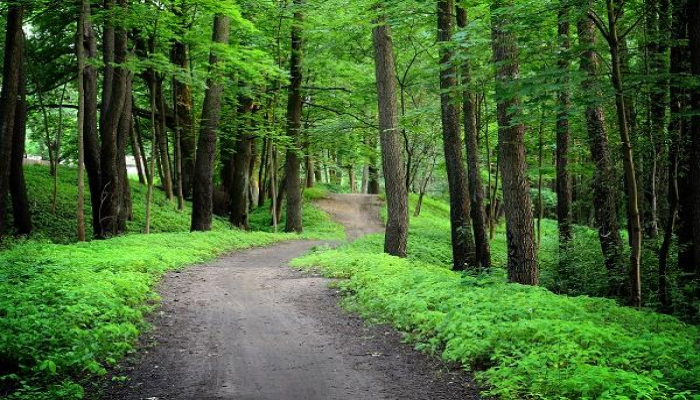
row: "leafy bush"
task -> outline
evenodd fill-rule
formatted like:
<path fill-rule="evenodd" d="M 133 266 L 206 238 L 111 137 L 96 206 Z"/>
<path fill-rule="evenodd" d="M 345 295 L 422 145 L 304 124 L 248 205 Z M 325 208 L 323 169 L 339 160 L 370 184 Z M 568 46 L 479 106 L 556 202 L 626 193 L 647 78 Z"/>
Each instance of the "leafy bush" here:
<path fill-rule="evenodd" d="M 345 301 L 347 307 L 374 321 L 391 323 L 420 349 L 435 352 L 476 372 L 480 381 L 488 387 L 487 394 L 506 399 L 536 398 L 543 399 L 700 399 L 700 329 L 664 315 L 621 307 L 611 300 L 557 295 L 546 289 L 505 283 L 505 236 L 500 230 L 493 244 L 495 272 L 488 276 L 471 277 L 449 270 L 449 214 L 446 204 L 427 199 L 420 217 L 412 218 L 408 260 L 382 254 L 382 235 L 374 235 L 337 249 L 320 251 L 294 261 L 295 267 L 320 268 L 328 276 L 348 279 L 339 285 L 349 295 Z M 556 223 L 543 221 L 543 241 L 540 254 L 544 280 L 555 286 L 565 271 L 558 271 Z M 601 268 L 598 245 L 594 246 L 595 232 L 582 228 L 577 231 L 577 252 L 568 265 L 587 264 L 583 267 L 593 271 Z M 600 279 L 596 276 L 564 283 L 591 291 Z"/>

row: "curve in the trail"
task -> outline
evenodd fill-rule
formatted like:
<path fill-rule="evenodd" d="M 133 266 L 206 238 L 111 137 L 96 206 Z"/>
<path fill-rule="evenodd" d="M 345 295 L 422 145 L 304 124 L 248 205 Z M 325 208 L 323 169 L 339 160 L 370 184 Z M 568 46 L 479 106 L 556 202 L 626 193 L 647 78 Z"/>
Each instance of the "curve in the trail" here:
<path fill-rule="evenodd" d="M 152 399 L 165 400 L 194 399 L 288 399 L 292 400 L 361 399 L 475 399 L 475 387 L 467 375 L 449 370 L 446 366 L 401 344 L 399 335 L 383 326 L 368 327 L 357 317 L 343 313 L 337 306 L 338 292 L 328 288 L 329 280 L 295 271 L 285 266 L 290 260 L 323 243 L 296 241 L 230 255 L 211 263 L 168 274 L 160 285 L 162 304 L 160 311 L 150 317 L 155 330 L 144 338 L 140 353 L 114 374 L 129 376 L 125 383 L 110 382 L 103 391 L 95 396 L 104 399 Z M 319 205 L 348 226 L 351 237 L 381 229 L 376 197 L 335 196 Z"/>

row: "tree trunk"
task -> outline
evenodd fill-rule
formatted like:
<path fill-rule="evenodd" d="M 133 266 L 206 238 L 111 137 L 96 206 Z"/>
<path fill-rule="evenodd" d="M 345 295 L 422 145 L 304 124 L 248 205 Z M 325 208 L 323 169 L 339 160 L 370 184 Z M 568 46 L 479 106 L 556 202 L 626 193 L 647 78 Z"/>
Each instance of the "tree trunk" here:
<path fill-rule="evenodd" d="M 463 163 L 462 146 L 459 116 L 459 109 L 452 93 L 456 86 L 456 68 L 451 65 L 454 53 L 451 47 L 453 24 L 452 20 L 454 12 L 453 0 L 438 0 L 438 41 L 441 47 L 440 70 L 441 110 L 444 148 L 450 195 L 451 233 L 453 253 L 453 270 L 463 270 L 476 266 L 474 243 L 470 218 L 470 200 L 468 192 L 468 186 L 465 168 Z"/>
<path fill-rule="evenodd" d="M 129 141 L 133 117 L 132 112 L 133 108 L 132 99 L 132 74 L 128 71 L 126 82 L 126 93 L 123 110 L 119 124 L 117 139 L 117 171 L 120 181 L 121 196 L 118 196 L 117 211 L 117 223 L 119 232 L 125 232 L 127 227 L 126 222 L 133 219 L 131 199 L 131 193 L 126 162 L 126 149 Z"/>
<path fill-rule="evenodd" d="M 572 180 L 569 171 L 570 134 L 569 123 L 569 114 L 571 105 L 569 88 L 570 78 L 570 61 L 569 56 L 570 46 L 570 10 L 563 0 L 560 7 L 558 18 L 558 32 L 560 40 L 561 55 L 558 61 L 561 77 L 560 83 L 562 86 L 558 93 L 559 110 L 557 114 L 556 133 L 557 138 L 556 157 L 556 169 L 557 217 L 559 225 L 559 233 L 560 265 L 565 262 L 567 253 L 570 249 L 573 236 L 572 226 L 573 222 L 572 208 L 573 194 Z"/>
<path fill-rule="evenodd" d="M 130 143 L 132 151 L 135 161 L 140 184 L 145 185 L 147 181 L 146 177 L 147 173 L 145 170 L 142 157 L 141 150 L 138 143 L 136 128 L 136 123 L 135 119 L 132 114 L 131 122 L 130 137 Z"/>
<path fill-rule="evenodd" d="M 499 130 L 499 145 L 501 157 L 501 167 L 506 220 L 508 256 L 508 276 L 510 281 L 530 285 L 537 285 L 539 281 L 537 256 L 534 238 L 534 222 L 529 183 L 527 179 L 527 164 L 524 145 L 525 133 L 524 125 L 520 121 L 521 106 L 519 96 L 510 94 L 512 82 L 517 81 L 519 74 L 518 52 L 516 39 L 512 31 L 511 20 L 512 4 L 511 0 L 497 0 L 492 6 L 492 25 L 494 59 L 497 65 L 496 93 Z"/>
<path fill-rule="evenodd" d="M 191 90 L 189 85 L 174 78 L 173 84 L 176 95 L 174 105 L 174 113 L 178 119 L 178 124 L 180 128 L 180 141 L 181 165 L 182 171 L 181 175 L 183 196 L 188 199 L 191 198 L 196 155 L 196 137 L 193 112 L 193 103 Z M 186 45 L 180 40 L 175 40 L 172 46 L 171 55 L 171 62 L 181 69 L 180 73 L 189 74 L 189 67 L 187 49 Z M 186 23 L 181 11 L 176 11 L 176 16 L 182 19 L 182 24 Z"/>
<path fill-rule="evenodd" d="M 610 152 L 605 119 L 602 105 L 595 103 L 586 104 L 585 116 L 592 156 L 596 169 L 593 185 L 595 218 L 598 226 L 599 238 L 608 273 L 610 295 L 621 295 L 619 276 L 624 276 L 623 256 L 624 254 L 617 212 L 617 182 Z M 582 84 L 583 91 L 591 94 L 591 98 L 596 99 L 602 98 L 602 90 L 599 84 L 599 57 L 595 50 L 596 46 L 596 33 L 593 21 L 583 18 L 578 23 L 578 35 L 581 47 L 585 49 L 581 54 L 580 65 L 586 76 Z"/>
<path fill-rule="evenodd" d="M 127 94 L 127 82 L 128 70 L 123 66 L 127 57 L 127 31 L 120 20 L 119 27 L 115 27 L 115 18 L 110 15 L 105 28 L 106 32 L 112 32 L 111 36 L 105 36 L 104 40 L 105 58 L 110 64 L 105 65 L 103 92 L 101 124 L 100 129 L 101 143 L 100 164 L 101 168 L 100 215 L 101 237 L 115 236 L 123 232 L 118 224 L 119 206 L 123 200 L 123 180 L 118 167 L 118 132 Z M 118 0 L 118 8 L 126 8 L 128 0 Z M 108 14 L 115 11 L 110 5 L 107 9 Z M 112 62 L 118 66 L 112 67 Z"/>
<path fill-rule="evenodd" d="M 211 231 L 213 205 L 213 173 L 217 138 L 216 133 L 218 129 L 224 86 L 220 81 L 221 77 L 210 77 L 207 82 L 207 88 L 204 101 L 200 134 L 195 166 L 191 231 Z M 230 18 L 223 15 L 216 15 L 214 23 L 213 42 L 218 43 L 228 43 L 230 35 Z M 211 72 L 215 71 L 220 59 L 214 48 L 210 55 Z"/>
<path fill-rule="evenodd" d="M 303 229 L 302 218 L 302 196 L 300 170 L 299 140 L 301 132 L 302 100 L 301 88 L 302 84 L 302 71 L 303 45 L 302 32 L 303 14 L 301 8 L 303 0 L 294 0 L 295 9 L 291 37 L 291 56 L 290 60 L 291 72 L 291 83 L 289 91 L 287 114 L 287 134 L 291 139 L 291 147 L 287 149 L 285 167 L 285 181 L 287 201 L 287 214 L 285 231 L 301 233 Z"/>
<path fill-rule="evenodd" d="M 691 99 L 693 116 L 691 122 L 691 130 L 690 134 L 691 146 L 690 169 L 693 182 L 691 186 L 692 190 L 692 198 L 693 204 L 692 211 L 693 233 L 693 250 L 695 269 L 695 275 L 700 274 L 700 89 L 696 86 L 692 88 L 692 95 Z M 700 79 L 700 0 L 688 0 L 689 14 L 689 21 L 688 25 L 689 33 L 689 40 L 691 55 L 691 70 L 696 82 Z"/>
<path fill-rule="evenodd" d="M 245 230 L 249 229 L 248 218 L 249 205 L 248 200 L 248 192 L 250 179 L 250 164 L 252 157 L 252 147 L 254 138 L 249 134 L 247 124 L 254 106 L 252 100 L 241 99 L 238 112 L 238 130 L 235 141 L 234 148 L 234 153 L 231 160 L 232 174 L 230 186 L 226 188 L 230 197 L 230 221 L 232 225 Z"/>
<path fill-rule="evenodd" d="M 2 85 L 2 91 L 0 95 L 0 239 L 5 232 L 6 228 L 6 217 L 8 193 L 10 182 L 13 146 L 18 106 L 18 99 L 21 89 L 20 79 L 22 75 L 22 63 L 24 51 L 24 34 L 22 27 L 25 10 L 24 6 L 14 4 L 9 6 L 7 18 L 4 54 L 4 61 Z"/>
<path fill-rule="evenodd" d="M 85 84 L 86 54 L 84 46 L 87 19 L 90 14 L 90 0 L 82 0 L 80 13 L 76 37 L 76 54 L 78 62 L 78 117 L 77 121 L 78 151 L 78 180 L 77 184 L 78 188 L 77 211 L 77 234 L 79 242 L 86 242 L 86 236 L 84 206 L 85 188 L 84 182 L 85 168 L 85 143 L 84 141 L 86 120 L 85 115 L 86 95 Z"/>
<path fill-rule="evenodd" d="M 621 137 L 625 182 L 628 203 L 627 208 L 629 231 L 629 241 L 631 249 L 630 262 L 630 282 L 631 286 L 630 301 L 632 306 L 641 307 L 641 278 L 640 274 L 641 262 L 642 230 L 639 210 L 637 180 L 628 117 L 628 105 L 625 100 L 620 49 L 620 39 L 617 32 L 617 23 L 619 10 L 611 0 L 606 0 L 608 23 L 608 40 L 610 47 L 613 86 L 616 92 L 616 105 L 618 117 L 618 123 Z"/>
<path fill-rule="evenodd" d="M 399 257 L 406 257 L 407 253 L 408 223 L 408 195 L 405 180 L 406 173 L 402 157 L 401 137 L 399 129 L 395 82 L 396 76 L 391 26 L 382 19 L 373 30 L 373 39 L 379 111 L 379 119 L 383 169 L 384 173 L 386 190 L 386 198 L 388 211 L 384 250 L 388 254 Z"/>
<path fill-rule="evenodd" d="M 91 197 L 92 227 L 94 237 L 99 237 L 101 233 L 100 215 L 101 201 L 101 195 L 100 146 L 99 134 L 97 122 L 98 116 L 98 88 L 97 79 L 98 73 L 94 63 L 97 56 L 97 47 L 94 29 L 91 20 L 91 10 L 89 2 L 87 6 L 83 11 L 85 15 L 82 46 L 86 58 L 83 79 L 85 93 L 84 100 L 84 111 L 83 138 L 85 158 L 85 165 Z"/>
<path fill-rule="evenodd" d="M 167 111 L 163 91 L 163 81 L 162 77 L 154 77 L 156 80 L 156 95 L 159 118 L 156 132 L 160 158 L 161 169 L 163 174 L 162 179 L 163 188 L 169 201 L 174 201 L 174 196 L 171 161 L 170 160 L 169 143 L 168 139 L 166 117 Z"/>
<path fill-rule="evenodd" d="M 474 233 L 476 265 L 477 269 L 485 270 L 490 268 L 490 246 L 487 233 L 484 189 L 480 173 L 480 160 L 478 144 L 478 131 L 476 107 L 472 90 L 471 67 L 469 61 L 465 60 L 462 64 L 462 84 L 465 89 L 463 93 L 464 125 L 467 161 L 469 173 L 469 189 L 471 197 L 471 215 Z M 457 22 L 459 27 L 466 28 L 468 23 L 466 8 L 457 7 Z M 426 190 L 421 187 L 421 196 Z M 468 52 L 467 48 L 461 51 Z"/>
<path fill-rule="evenodd" d="M 24 158 L 27 122 L 27 91 L 25 71 L 25 38 L 23 32 L 20 36 L 21 43 L 20 46 L 21 51 L 20 55 L 19 92 L 16 107 L 12 145 L 12 154 L 10 178 L 10 182 L 9 186 L 12 199 L 14 225 L 18 235 L 29 235 L 32 231 L 32 224 L 30 206 L 25 182 L 23 162 Z"/>

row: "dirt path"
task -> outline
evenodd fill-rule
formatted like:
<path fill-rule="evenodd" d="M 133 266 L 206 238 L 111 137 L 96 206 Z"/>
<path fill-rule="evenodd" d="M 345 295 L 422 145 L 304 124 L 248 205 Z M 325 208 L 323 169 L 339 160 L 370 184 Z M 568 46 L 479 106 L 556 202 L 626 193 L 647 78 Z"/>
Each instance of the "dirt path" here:
<path fill-rule="evenodd" d="M 129 376 L 124 384 L 111 382 L 99 397 L 103 399 L 310 399 L 467 399 L 476 397 L 473 383 L 466 374 L 457 371 L 400 343 L 399 335 L 383 326 L 367 327 L 358 317 L 344 313 L 337 305 L 339 293 L 328 288 L 329 280 L 292 270 L 285 264 L 323 242 L 288 242 L 276 246 L 233 254 L 206 265 L 192 267 L 179 273 L 168 273 L 159 288 L 163 299 L 161 309 L 150 317 L 155 330 L 143 338 L 139 355 L 125 362 L 115 376 Z M 360 204 L 357 210 L 364 210 L 368 200 L 353 200 L 350 204 Z M 352 225 L 352 233 L 370 229 Z M 335 204 L 340 214 L 342 206 Z M 332 205 L 332 199 L 324 207 Z"/>
<path fill-rule="evenodd" d="M 332 194 L 326 199 L 316 201 L 316 205 L 327 213 L 346 228 L 348 239 L 352 240 L 365 235 L 380 232 L 384 230 L 384 225 L 380 218 L 381 201 L 374 195 L 362 195 Z"/>

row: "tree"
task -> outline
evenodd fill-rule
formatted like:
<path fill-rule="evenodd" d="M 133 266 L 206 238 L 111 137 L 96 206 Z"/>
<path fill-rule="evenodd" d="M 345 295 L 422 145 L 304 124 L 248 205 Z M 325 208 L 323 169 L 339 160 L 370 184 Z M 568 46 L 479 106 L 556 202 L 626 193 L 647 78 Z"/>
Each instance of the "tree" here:
<path fill-rule="evenodd" d="M 406 172 L 402 158 L 401 138 L 399 132 L 395 82 L 396 78 L 391 26 L 381 18 L 373 29 L 373 37 L 379 112 L 379 119 L 382 154 L 382 161 L 386 187 L 387 215 L 387 222 L 384 247 L 384 251 L 389 254 L 400 257 L 406 257 L 407 253 L 408 221 L 408 196 L 405 181 Z"/>
<path fill-rule="evenodd" d="M 285 180 L 287 203 L 287 214 L 285 232 L 292 232 L 301 233 L 303 229 L 302 214 L 301 168 L 299 150 L 301 127 L 302 107 L 303 103 L 301 90 L 303 79 L 302 73 L 303 45 L 302 31 L 303 15 L 301 8 L 303 0 L 294 0 L 294 23 L 291 34 L 291 55 L 290 60 L 291 76 L 287 112 L 287 134 L 291 139 L 291 146 L 287 149 L 285 167 Z"/>
<path fill-rule="evenodd" d="M 627 198 L 627 212 L 629 229 L 629 241 L 631 249 L 630 262 L 630 279 L 631 283 L 630 302 L 634 307 L 641 307 L 641 260 L 642 238 L 641 220 L 639 208 L 637 181 L 637 176 L 630 133 L 628 104 L 626 102 L 622 71 L 622 58 L 620 44 L 624 36 L 620 37 L 618 33 L 618 22 L 622 12 L 622 6 L 616 6 L 613 0 L 606 0 L 607 20 L 607 28 L 594 11 L 590 10 L 590 16 L 608 42 L 610 50 L 612 71 L 612 81 L 615 93 L 619 132 L 621 137 L 625 182 Z"/>
<path fill-rule="evenodd" d="M 480 174 L 480 162 L 478 142 L 479 133 L 477 123 L 475 96 L 471 87 L 472 83 L 470 62 L 468 55 L 462 63 L 461 82 L 464 88 L 463 95 L 463 105 L 466 152 L 469 176 L 469 188 L 471 199 L 471 216 L 474 234 L 476 267 L 483 270 L 490 268 L 490 247 L 487 232 L 487 227 L 484 189 Z M 463 29 L 467 27 L 468 18 L 466 9 L 462 7 L 457 7 L 457 22 L 459 27 Z M 463 52 L 468 52 L 465 48 Z"/>
<path fill-rule="evenodd" d="M 454 5 L 452 0 L 438 0 L 438 42 L 440 46 L 440 75 L 441 107 L 443 138 L 445 157 L 450 195 L 450 207 L 453 260 L 453 269 L 462 270 L 475 266 L 475 252 L 470 217 L 470 203 L 466 173 L 463 162 L 461 133 L 459 118 L 460 114 L 454 94 L 456 83 L 456 69 L 452 64 L 454 53 L 450 48 L 452 40 Z"/>
<path fill-rule="evenodd" d="M 596 169 L 593 185 L 594 195 L 593 201 L 600 243 L 608 272 L 609 284 L 609 294 L 614 295 L 620 295 L 620 289 L 617 282 L 619 274 L 623 273 L 622 259 L 624 254 L 617 213 L 617 201 L 616 178 L 612 162 L 603 107 L 595 100 L 586 102 L 585 116 L 591 153 Z M 585 76 L 582 86 L 585 92 L 592 93 L 591 99 L 599 99 L 602 95 L 602 90 L 599 84 L 599 57 L 595 50 L 596 40 L 596 29 L 592 21 L 583 16 L 578 22 L 577 26 L 580 45 L 583 49 L 580 60 L 580 64 Z"/>
<path fill-rule="evenodd" d="M 213 204 L 213 173 L 216 150 L 217 134 L 224 88 L 216 74 L 219 61 L 219 55 L 216 48 L 212 48 L 209 61 L 211 74 L 207 81 L 207 87 L 203 107 L 201 129 L 198 144 L 194 179 L 193 206 L 191 231 L 211 231 Z M 230 36 L 230 17 L 223 15 L 217 15 L 214 20 L 213 43 L 227 44 Z"/>
<path fill-rule="evenodd" d="M 525 137 L 525 128 L 520 119 L 522 110 L 519 97 L 510 87 L 519 77 L 519 64 L 517 43 L 512 28 L 512 0 L 496 0 L 492 6 L 492 27 L 494 60 L 496 64 L 496 88 L 498 115 L 500 156 L 506 219 L 508 258 L 508 276 L 510 281 L 523 284 L 535 285 L 539 283 L 538 265 L 534 234 L 534 221 L 529 183 L 527 179 L 527 166 L 524 141 Z"/>
<path fill-rule="evenodd" d="M 15 129 L 18 118 L 24 118 L 20 115 L 17 115 L 19 99 L 22 88 L 21 79 L 23 75 L 22 70 L 22 63 L 24 51 L 24 33 L 22 28 L 25 11 L 25 6 L 14 3 L 9 6 L 7 17 L 2 86 L 0 97 L 0 236 L 6 229 L 6 201 L 9 189 L 12 163 L 13 143 L 15 136 Z"/>
<path fill-rule="evenodd" d="M 85 52 L 83 47 L 87 16 L 90 14 L 90 4 L 88 0 L 82 0 L 77 32 L 76 37 L 76 54 L 78 62 L 78 133 L 78 180 L 77 221 L 78 240 L 82 242 L 86 240 L 84 207 L 85 189 L 84 181 L 85 169 L 85 151 L 84 136 L 86 120 L 85 115 L 85 80 L 84 82 L 86 64 L 85 61 Z"/>
<path fill-rule="evenodd" d="M 573 238 L 572 223 L 573 223 L 572 208 L 573 194 L 572 181 L 569 169 L 570 135 L 569 122 L 570 102 L 569 83 L 570 64 L 568 52 L 570 48 L 570 11 L 566 0 L 562 0 L 558 16 L 558 32 L 561 49 L 561 53 L 558 65 L 561 71 L 561 88 L 558 93 L 559 110 L 557 116 L 556 130 L 557 142 L 556 154 L 557 186 L 557 217 L 559 225 L 560 259 L 564 261 L 566 257 L 564 253 L 568 252 Z"/>
<path fill-rule="evenodd" d="M 692 199 L 693 203 L 692 212 L 693 240 L 693 250 L 695 269 L 695 276 L 700 275 L 700 89 L 697 85 L 692 88 L 692 95 L 691 99 L 693 116 L 691 122 L 690 143 L 691 141 L 690 173 L 692 180 Z M 688 26 L 689 38 L 689 44 L 691 55 L 691 70 L 696 82 L 700 79 L 700 0 L 688 0 L 689 18 Z"/>

